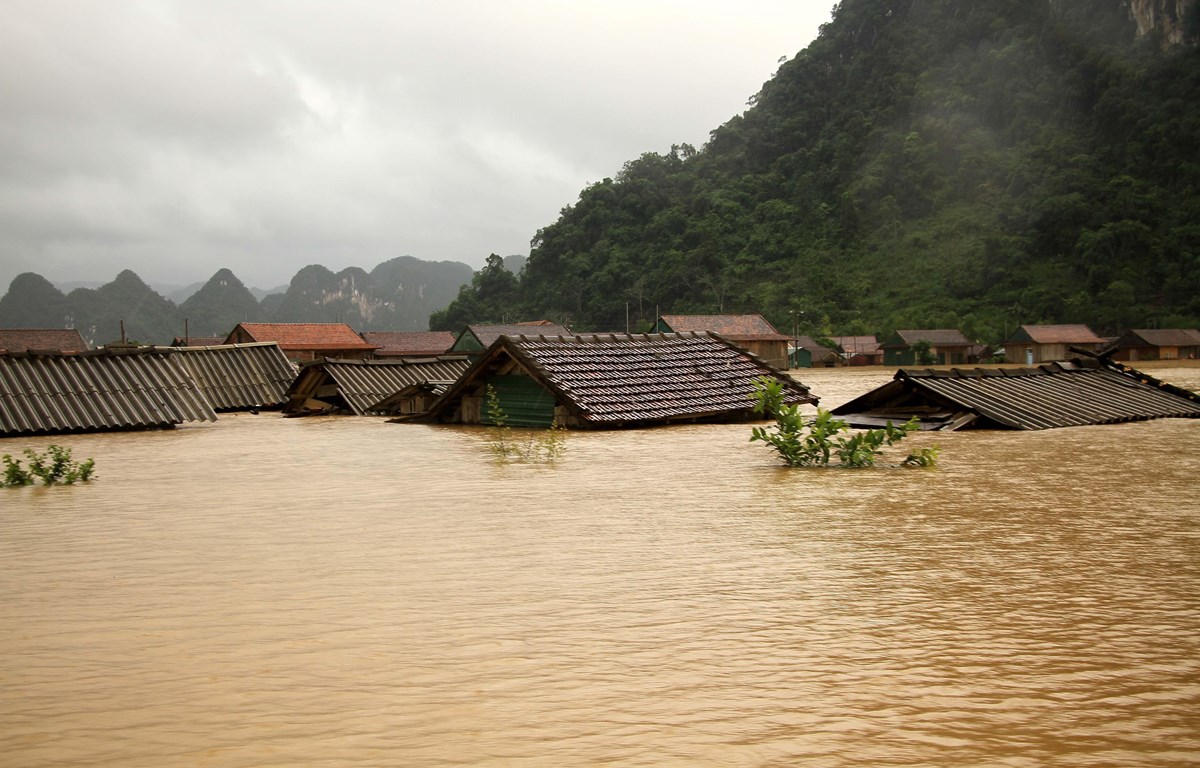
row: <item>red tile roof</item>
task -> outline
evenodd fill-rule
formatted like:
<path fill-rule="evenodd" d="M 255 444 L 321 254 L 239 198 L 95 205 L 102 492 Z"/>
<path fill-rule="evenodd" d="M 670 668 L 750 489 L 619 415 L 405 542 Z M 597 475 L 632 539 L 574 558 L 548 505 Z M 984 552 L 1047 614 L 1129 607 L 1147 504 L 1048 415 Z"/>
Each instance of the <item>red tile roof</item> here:
<path fill-rule="evenodd" d="M 408 356 L 413 357 L 436 356 L 445 354 L 455 342 L 455 334 L 447 331 L 401 332 L 368 332 L 360 334 L 366 342 L 379 347 L 376 351 L 376 356 Z"/>
<path fill-rule="evenodd" d="M 87 351 L 89 347 L 77 329 L 0 329 L 0 350 L 6 350 L 10 352 L 22 352 L 29 351 L 73 353 Z"/>
<path fill-rule="evenodd" d="M 267 341 L 274 341 L 284 350 L 297 349 L 338 350 L 361 350 L 372 349 L 377 346 L 367 342 L 345 323 L 240 323 L 227 338 L 226 343 L 234 343 L 238 341 L 238 329 L 242 329 L 250 340 L 258 342 Z"/>
<path fill-rule="evenodd" d="M 787 340 L 791 338 L 779 332 L 760 314 L 745 314 L 741 315 L 662 315 L 661 320 L 669 327 L 670 331 L 678 333 L 711 331 L 731 340 Z"/>

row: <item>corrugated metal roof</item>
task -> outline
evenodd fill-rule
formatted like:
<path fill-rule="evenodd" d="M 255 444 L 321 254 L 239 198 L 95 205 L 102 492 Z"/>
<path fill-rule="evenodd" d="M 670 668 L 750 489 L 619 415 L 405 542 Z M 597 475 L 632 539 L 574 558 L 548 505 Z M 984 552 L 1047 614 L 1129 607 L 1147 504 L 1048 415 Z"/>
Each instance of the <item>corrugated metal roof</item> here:
<path fill-rule="evenodd" d="M 1200 418 L 1200 396 L 1116 363 L 1090 359 L 1043 364 L 1035 368 L 999 369 L 899 370 L 893 381 L 832 411 L 855 426 L 875 426 L 883 420 L 904 421 L 910 415 L 917 415 L 928 429 L 954 429 L 968 425 L 978 428 L 1033 430 L 1173 417 Z"/>
<path fill-rule="evenodd" d="M 214 421 L 218 418 L 182 361 L 172 354 L 150 348 L 138 348 L 133 351 L 94 351 L 73 355 L 27 353 L 0 355 L 0 433 L 6 436 L 171 427 L 186 421 Z"/>
<path fill-rule="evenodd" d="M 243 410 L 281 406 L 287 399 L 287 391 L 296 377 L 296 369 L 276 342 L 263 342 L 261 343 L 199 347 L 173 347 L 163 348 L 179 356 L 214 409 L 218 411 Z"/>
<path fill-rule="evenodd" d="M 785 382 L 788 403 L 814 403 L 818 401 L 805 387 L 754 356 L 714 334 L 601 334 L 574 336 L 505 336 L 430 409 L 433 414 L 451 411 L 452 403 L 508 357 L 517 360 L 584 423 L 599 426 L 637 425 L 682 420 L 753 418 L 751 394 L 757 377 L 770 376 Z"/>
<path fill-rule="evenodd" d="M 375 413 L 376 406 L 409 385 L 431 382 L 447 382 L 456 380 L 469 366 L 469 360 L 464 356 L 443 356 L 435 358 L 390 360 L 326 360 L 305 365 L 288 391 L 288 403 L 284 409 L 285 414 L 303 412 L 305 401 L 318 396 L 318 390 L 333 385 L 340 397 L 356 415 L 371 415 Z"/>

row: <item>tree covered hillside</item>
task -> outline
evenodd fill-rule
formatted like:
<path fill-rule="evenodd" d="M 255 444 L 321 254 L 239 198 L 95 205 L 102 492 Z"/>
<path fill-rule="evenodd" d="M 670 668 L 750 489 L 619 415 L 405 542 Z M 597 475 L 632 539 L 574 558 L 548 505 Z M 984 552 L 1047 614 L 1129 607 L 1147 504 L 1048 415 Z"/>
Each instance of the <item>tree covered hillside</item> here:
<path fill-rule="evenodd" d="M 583 330 L 624 330 L 628 307 L 634 331 L 647 329 L 655 313 L 762 312 L 780 328 L 804 332 L 883 333 L 896 328 L 957 327 L 983 341 L 998 341 L 1019 322 L 1083 322 L 1104 333 L 1123 327 L 1200 326 L 1200 61 L 1196 2 L 1183 20 L 1188 43 L 1167 50 L 1155 35 L 1138 38 L 1125 6 L 1116 0 L 843 0 L 815 42 L 781 67 L 741 114 L 715 130 L 702 150 L 683 145 L 629 161 L 616 177 L 593 184 L 533 239 L 530 257 L 515 287 L 492 261 L 450 307 L 430 318 L 435 329 L 516 317 L 546 317 Z"/>

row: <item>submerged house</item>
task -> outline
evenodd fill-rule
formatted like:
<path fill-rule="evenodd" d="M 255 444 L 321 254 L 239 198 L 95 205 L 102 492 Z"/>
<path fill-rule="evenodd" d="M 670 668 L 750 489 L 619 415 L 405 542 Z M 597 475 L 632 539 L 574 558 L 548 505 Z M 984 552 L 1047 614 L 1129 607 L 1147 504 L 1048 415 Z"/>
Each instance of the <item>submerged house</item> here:
<path fill-rule="evenodd" d="M 927 329 L 925 330 L 898 330 L 889 338 L 878 346 L 882 350 L 883 364 L 890 366 L 927 364 L 942 365 L 953 365 L 967 363 L 969 354 L 974 345 L 962 332 L 956 329 Z M 932 360 L 924 364 L 919 358 L 920 350 L 928 344 L 928 354 L 932 356 Z"/>
<path fill-rule="evenodd" d="M 905 422 L 915 415 L 925 430 L 989 429 L 1035 430 L 1062 427 L 1113 423 L 1171 417 L 1200 418 L 1200 395 L 1160 381 L 1124 365 L 1101 358 L 1084 358 L 1027 368 L 924 370 L 899 369 L 892 381 L 831 411 L 853 427 L 870 428 Z"/>
<path fill-rule="evenodd" d="M 76 353 L 86 351 L 90 348 L 77 329 L 0 329 L 0 351 L 15 352 L 39 352 Z"/>
<path fill-rule="evenodd" d="M 790 349 L 790 367 L 797 368 L 834 367 L 844 364 L 840 347 L 832 348 L 822 345 L 809 335 L 803 335 L 796 338 L 793 345 Z"/>
<path fill-rule="evenodd" d="M 808 389 L 763 361 L 715 334 L 682 334 L 602 334 L 571 336 L 531 335 L 501 336 L 454 385 L 431 406 L 427 419 L 445 423 L 488 424 L 494 421 L 488 405 L 489 391 L 494 394 L 509 426 L 545 427 L 555 424 L 570 428 L 640 427 L 672 423 L 759 421 L 763 416 L 753 413 L 751 397 L 756 379 L 767 375 L 784 383 L 786 403 L 816 403 L 818 399 Z"/>
<path fill-rule="evenodd" d="M 289 416 L 346 413 L 358 415 L 401 415 L 425 412 L 430 403 L 470 366 L 467 356 L 441 356 L 436 358 L 385 360 L 327 360 L 310 363 L 302 368 L 287 392 L 283 413 Z"/>
<path fill-rule="evenodd" d="M 1106 341 L 1091 330 L 1088 326 L 1080 324 L 1065 324 L 1063 325 L 1021 325 L 1004 343 L 1005 361 L 1009 363 L 1032 365 L 1036 363 L 1063 360 L 1072 356 L 1071 348 L 1092 352 L 1098 352 L 1106 345 Z"/>
<path fill-rule="evenodd" d="M 404 358 L 435 357 L 447 354 L 455 341 L 455 335 L 448 331 L 385 332 L 367 331 L 360 334 L 364 341 L 377 347 L 373 354 L 373 358 Z"/>
<path fill-rule="evenodd" d="M 873 335 L 866 335 L 862 336 L 834 336 L 829 338 L 841 348 L 845 364 L 852 366 L 873 365 L 882 365 L 884 361 L 884 352 L 878 339 Z"/>
<path fill-rule="evenodd" d="M 216 421 L 216 413 L 180 357 L 161 348 L 137 347 L 118 351 L 95 350 L 73 354 L 23 352 L 0 354 L 0 436 L 39 435 L 87 432 L 171 428 L 188 421 Z"/>
<path fill-rule="evenodd" d="M 451 354 L 480 354 L 487 350 L 502 335 L 542 334 L 548 336 L 569 336 L 573 335 L 571 330 L 565 326 L 554 324 L 547 321 L 534 321 L 524 323 L 501 325 L 473 324 L 465 327 L 455 340 L 450 350 Z"/>
<path fill-rule="evenodd" d="M 1126 331 L 1112 345 L 1115 349 L 1111 356 L 1115 359 L 1133 362 L 1144 361 L 1195 359 L 1200 357 L 1200 329 L 1144 329 Z"/>
<path fill-rule="evenodd" d="M 227 344 L 242 344 L 258 342 L 276 342 L 290 360 L 301 362 L 317 360 L 327 357 L 342 359 L 364 359 L 370 357 L 377 346 L 367 342 L 345 323 L 247 323 L 238 324 L 224 341 Z"/>
<path fill-rule="evenodd" d="M 652 332 L 659 333 L 714 333 L 743 348 L 760 358 L 768 364 L 781 369 L 789 366 L 788 348 L 793 338 L 781 333 L 760 314 L 721 315 L 663 315 L 658 318 Z"/>
<path fill-rule="evenodd" d="M 275 342 L 263 342 L 253 344 L 171 347 L 163 348 L 175 354 L 188 369 L 197 385 L 216 412 L 279 408 L 286 400 L 286 394 L 296 375 L 296 369 Z"/>

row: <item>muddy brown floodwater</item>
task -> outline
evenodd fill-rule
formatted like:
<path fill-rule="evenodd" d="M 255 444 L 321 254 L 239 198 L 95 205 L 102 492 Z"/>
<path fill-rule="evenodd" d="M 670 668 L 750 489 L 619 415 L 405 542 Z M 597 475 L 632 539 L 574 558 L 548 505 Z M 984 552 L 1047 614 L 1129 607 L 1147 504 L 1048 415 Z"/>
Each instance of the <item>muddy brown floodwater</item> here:
<path fill-rule="evenodd" d="M 1200 763 L 1200 420 L 1172 420 L 1033 432 L 962 432 L 909 438 L 943 447 L 938 469 L 787 470 L 749 437 L 749 426 L 695 426 L 567 435 L 565 455 L 553 464 L 496 464 L 482 429 L 403 425 L 354 416 L 296 419 L 244 414 L 171 431 L 3 440 L 0 453 L 60 444 L 97 461 L 98 480 L 82 486 L 0 490 L 0 764 L 7 766 L 628 766 L 1193 766 Z M 797 371 L 830 408 L 890 379 L 892 371 Z M 1200 367 L 1151 370 L 1174 384 L 1200 390 Z"/>

